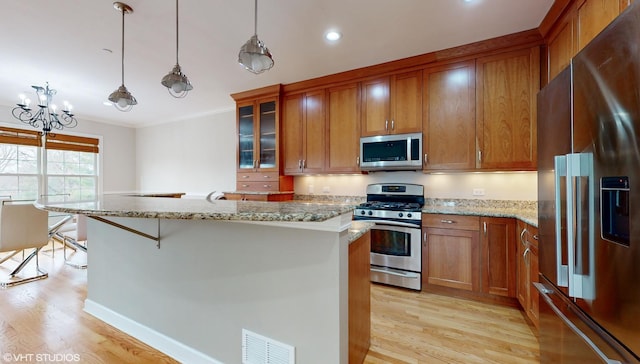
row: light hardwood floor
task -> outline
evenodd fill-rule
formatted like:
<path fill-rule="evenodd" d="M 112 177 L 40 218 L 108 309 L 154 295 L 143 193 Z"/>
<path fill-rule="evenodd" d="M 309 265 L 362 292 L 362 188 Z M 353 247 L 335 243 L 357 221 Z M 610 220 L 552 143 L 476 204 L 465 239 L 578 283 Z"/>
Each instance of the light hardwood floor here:
<path fill-rule="evenodd" d="M 400 363 L 538 363 L 538 343 L 518 309 L 497 306 L 431 294 L 420 293 L 377 285 L 372 285 L 372 345 L 365 364 Z M 63 264 L 61 247 L 57 246 L 53 259 L 51 251 L 40 253 L 41 267 L 50 273 L 48 279 L 0 290 L 0 362 L 36 362 L 35 355 L 49 354 L 49 362 L 59 362 L 65 354 L 68 362 L 93 363 L 175 363 L 176 361 L 133 338 L 105 324 L 82 311 L 83 301 L 86 295 L 87 270 L 79 270 Z M 2 355 L 13 355 L 14 360 L 3 360 Z M 8 273 L 6 268 L 0 268 L 0 274 L 4 276 Z M 30 361 L 26 360 L 29 354 L 33 354 Z"/>

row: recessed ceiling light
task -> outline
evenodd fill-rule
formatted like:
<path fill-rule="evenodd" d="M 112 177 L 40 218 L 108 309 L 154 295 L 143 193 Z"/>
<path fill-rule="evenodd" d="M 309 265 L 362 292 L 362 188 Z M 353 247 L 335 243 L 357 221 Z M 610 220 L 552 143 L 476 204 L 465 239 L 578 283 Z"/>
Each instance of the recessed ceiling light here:
<path fill-rule="evenodd" d="M 335 41 L 339 40 L 342 36 L 343 35 L 339 32 L 335 31 L 330 31 L 325 34 L 325 38 L 330 41 Z"/>

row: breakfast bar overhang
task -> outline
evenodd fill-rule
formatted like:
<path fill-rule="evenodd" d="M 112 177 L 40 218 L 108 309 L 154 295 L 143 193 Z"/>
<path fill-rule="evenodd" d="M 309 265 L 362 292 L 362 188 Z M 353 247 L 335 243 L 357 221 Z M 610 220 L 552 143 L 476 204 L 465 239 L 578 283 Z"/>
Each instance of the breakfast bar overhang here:
<path fill-rule="evenodd" d="M 349 205 L 234 201 L 218 200 L 214 201 L 104 195 L 98 201 L 82 203 L 50 203 L 38 200 L 36 206 L 46 210 L 88 216 L 88 285 L 84 311 L 183 362 L 196 363 L 242 363 L 244 330 L 283 347 L 294 347 L 296 363 L 347 363 L 349 347 L 348 329 L 349 315 L 349 245 L 367 230 L 350 228 L 353 207 Z"/>

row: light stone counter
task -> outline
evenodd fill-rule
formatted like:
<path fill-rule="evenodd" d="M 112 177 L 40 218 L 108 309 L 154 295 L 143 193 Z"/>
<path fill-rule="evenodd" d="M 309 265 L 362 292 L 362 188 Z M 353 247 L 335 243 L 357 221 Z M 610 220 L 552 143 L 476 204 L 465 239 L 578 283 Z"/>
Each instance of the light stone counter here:
<path fill-rule="evenodd" d="M 197 220 L 267 221 L 298 222 L 322 222 L 353 211 L 354 206 L 346 204 L 341 204 L 286 202 L 264 202 L 220 200 L 208 201 L 204 199 L 176 199 L 144 197 L 113 195 L 102 195 L 98 201 L 78 203 L 61 203 L 42 201 L 37 201 L 36 206 L 49 211 L 97 216 Z"/>
<path fill-rule="evenodd" d="M 444 200 L 446 199 L 427 199 L 422 210 L 423 213 L 466 215 L 496 217 L 507 217 L 516 218 L 535 227 L 538 227 L 537 202 L 533 201 L 484 200 L 454 199 Z"/>

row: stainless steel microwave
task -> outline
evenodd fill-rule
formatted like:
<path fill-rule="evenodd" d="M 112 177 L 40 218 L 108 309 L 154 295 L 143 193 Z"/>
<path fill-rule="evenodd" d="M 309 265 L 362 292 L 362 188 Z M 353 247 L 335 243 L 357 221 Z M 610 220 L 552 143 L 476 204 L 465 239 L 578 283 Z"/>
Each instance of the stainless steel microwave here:
<path fill-rule="evenodd" d="M 385 170 L 417 170 L 422 169 L 422 133 L 412 133 L 410 134 L 398 134 L 369 137 L 362 137 L 360 140 L 360 166 L 362 171 Z"/>

